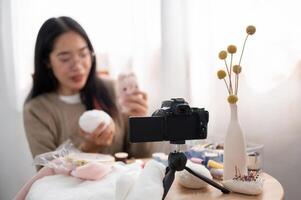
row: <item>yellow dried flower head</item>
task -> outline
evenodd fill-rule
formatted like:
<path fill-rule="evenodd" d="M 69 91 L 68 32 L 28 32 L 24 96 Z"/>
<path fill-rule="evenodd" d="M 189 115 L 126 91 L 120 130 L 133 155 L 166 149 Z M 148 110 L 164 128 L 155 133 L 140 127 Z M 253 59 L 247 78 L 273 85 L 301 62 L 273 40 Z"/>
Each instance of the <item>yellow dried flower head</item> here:
<path fill-rule="evenodd" d="M 227 49 L 228 52 L 232 54 L 236 53 L 237 49 L 235 45 L 229 45 Z"/>
<path fill-rule="evenodd" d="M 231 104 L 234 104 L 238 101 L 238 97 L 235 95 L 229 95 L 227 100 L 229 100 L 227 101 Z"/>
<path fill-rule="evenodd" d="M 217 73 L 218 78 L 220 79 L 224 79 L 226 76 L 226 72 L 223 70 L 219 70 Z"/>
<path fill-rule="evenodd" d="M 236 75 L 237 74 L 241 73 L 241 66 L 239 65 L 234 65 L 233 67 L 233 71 Z"/>
<path fill-rule="evenodd" d="M 219 56 L 220 59 L 223 60 L 227 58 L 227 52 L 223 50 L 224 51 L 220 51 Z"/>
<path fill-rule="evenodd" d="M 252 35 L 256 32 L 256 27 L 252 25 L 249 25 L 246 29 L 247 34 Z"/>

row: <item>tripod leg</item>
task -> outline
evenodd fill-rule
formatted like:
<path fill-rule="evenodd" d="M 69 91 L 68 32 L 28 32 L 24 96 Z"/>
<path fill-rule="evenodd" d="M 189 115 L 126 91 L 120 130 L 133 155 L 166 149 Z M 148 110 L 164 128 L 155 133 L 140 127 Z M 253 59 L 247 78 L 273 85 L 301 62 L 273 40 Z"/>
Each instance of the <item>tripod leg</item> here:
<path fill-rule="evenodd" d="M 200 174 L 195 173 L 194 171 L 187 167 L 183 168 L 188 171 L 190 173 L 199 178 L 207 183 L 220 190 L 225 194 L 231 193 L 230 192 L 230 191 L 224 187 L 212 180 Z"/>
<path fill-rule="evenodd" d="M 164 193 L 162 199 L 163 200 L 164 200 L 164 199 L 166 196 L 174 180 L 175 176 L 175 170 L 168 167 L 167 167 L 165 176 L 163 180 Z"/>

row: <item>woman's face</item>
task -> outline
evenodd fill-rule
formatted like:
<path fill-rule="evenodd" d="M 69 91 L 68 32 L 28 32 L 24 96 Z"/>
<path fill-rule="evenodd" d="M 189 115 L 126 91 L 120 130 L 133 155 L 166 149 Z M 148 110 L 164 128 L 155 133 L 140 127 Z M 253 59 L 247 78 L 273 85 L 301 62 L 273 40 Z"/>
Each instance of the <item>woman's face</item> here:
<path fill-rule="evenodd" d="M 77 33 L 72 31 L 69 31 L 59 36 L 55 41 L 53 48 L 53 50 L 50 54 L 50 66 L 53 72 L 59 83 L 58 93 L 62 95 L 72 95 L 79 92 L 83 88 L 86 83 L 89 74 L 91 69 L 92 62 L 92 58 L 91 53 L 88 47 L 87 43 L 84 38 Z"/>

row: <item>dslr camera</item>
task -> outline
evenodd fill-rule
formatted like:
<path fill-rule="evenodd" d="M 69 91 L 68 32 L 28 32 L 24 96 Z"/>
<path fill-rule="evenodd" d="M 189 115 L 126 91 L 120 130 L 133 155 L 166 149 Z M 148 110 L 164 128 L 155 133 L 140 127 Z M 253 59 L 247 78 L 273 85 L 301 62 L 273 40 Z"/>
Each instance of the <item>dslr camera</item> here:
<path fill-rule="evenodd" d="M 161 108 L 157 110 L 149 117 L 129 117 L 129 130 L 130 140 L 132 143 L 143 142 L 168 141 L 173 144 L 184 144 L 185 140 L 204 139 L 207 137 L 207 126 L 209 118 L 209 113 L 203 108 L 191 108 L 186 101 L 182 98 L 172 98 L 171 100 L 167 100 L 162 102 Z"/>

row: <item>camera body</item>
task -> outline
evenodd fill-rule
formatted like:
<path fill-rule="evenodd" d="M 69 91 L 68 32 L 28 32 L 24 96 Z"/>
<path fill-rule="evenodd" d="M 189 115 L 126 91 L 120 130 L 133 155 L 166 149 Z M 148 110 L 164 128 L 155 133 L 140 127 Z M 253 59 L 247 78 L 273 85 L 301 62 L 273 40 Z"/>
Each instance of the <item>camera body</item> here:
<path fill-rule="evenodd" d="M 169 141 L 175 144 L 184 144 L 185 140 L 204 139 L 207 137 L 207 126 L 209 119 L 209 113 L 203 108 L 191 108 L 186 101 L 182 98 L 172 98 L 171 100 L 167 100 L 162 102 L 161 108 L 157 110 L 153 113 L 151 117 L 129 117 L 129 129 L 130 141 L 134 143 L 139 142 Z"/>

